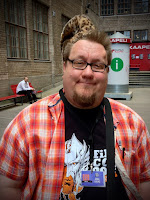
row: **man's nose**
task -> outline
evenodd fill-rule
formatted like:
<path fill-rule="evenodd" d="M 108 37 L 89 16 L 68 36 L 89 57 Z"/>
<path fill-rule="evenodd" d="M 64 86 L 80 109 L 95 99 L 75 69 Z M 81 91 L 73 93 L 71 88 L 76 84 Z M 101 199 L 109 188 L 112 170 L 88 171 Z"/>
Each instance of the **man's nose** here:
<path fill-rule="evenodd" d="M 87 64 L 86 68 L 83 70 L 83 75 L 92 76 L 93 76 L 93 72 L 91 66 L 92 65 Z"/>

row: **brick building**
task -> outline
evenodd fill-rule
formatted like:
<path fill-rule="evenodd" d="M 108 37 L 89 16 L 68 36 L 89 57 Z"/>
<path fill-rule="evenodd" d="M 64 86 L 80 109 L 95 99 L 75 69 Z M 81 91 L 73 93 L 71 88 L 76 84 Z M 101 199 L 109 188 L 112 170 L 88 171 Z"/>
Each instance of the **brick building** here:
<path fill-rule="evenodd" d="M 46 90 L 58 84 L 62 79 L 62 61 L 60 45 L 60 36 L 62 28 L 67 21 L 75 15 L 84 13 L 88 15 L 100 29 L 106 31 L 109 35 L 119 31 L 132 38 L 133 41 L 139 42 L 143 41 L 148 43 L 150 40 L 150 5 L 149 1 L 125 0 L 78 0 L 75 1 L 67 0 L 3 0 L 0 3 L 0 22 L 1 26 L 0 33 L 0 87 L 1 91 L 0 96 L 3 96 L 12 94 L 10 87 L 11 84 L 17 84 L 24 76 L 28 76 L 34 87 L 39 90 L 40 89 Z"/>

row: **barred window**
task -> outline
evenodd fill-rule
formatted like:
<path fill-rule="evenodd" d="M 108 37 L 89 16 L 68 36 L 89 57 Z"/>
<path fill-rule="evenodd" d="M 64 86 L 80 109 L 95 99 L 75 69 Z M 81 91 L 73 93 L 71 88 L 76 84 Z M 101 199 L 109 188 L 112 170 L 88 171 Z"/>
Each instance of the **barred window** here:
<path fill-rule="evenodd" d="M 129 0 L 118 0 L 118 14 L 130 14 L 131 12 L 131 1 Z"/>
<path fill-rule="evenodd" d="M 117 31 L 128 37 L 129 39 L 131 36 L 131 32 L 126 30 L 127 31 Z"/>
<path fill-rule="evenodd" d="M 108 31 L 106 32 L 108 36 L 110 36 L 114 34 L 114 31 Z"/>
<path fill-rule="evenodd" d="M 48 37 L 48 8 L 45 6 L 39 3 L 35 2 L 33 2 L 33 28 L 34 46 L 34 58 L 37 60 L 49 60 L 49 53 L 48 42 L 49 44 Z"/>
<path fill-rule="evenodd" d="M 17 58 L 26 59 L 27 57 L 27 42 L 26 44 L 27 38 L 27 33 L 25 17 L 25 1 L 23 0 L 5 0 L 5 26 L 6 34 L 7 52 L 7 57 L 10 58 Z"/>
<path fill-rule="evenodd" d="M 134 41 L 147 41 L 148 37 L 148 31 L 146 30 L 138 30 L 134 31 L 133 35 L 134 33 Z"/>
<path fill-rule="evenodd" d="M 133 61 L 135 58 L 135 54 L 132 54 L 131 57 Z"/>
<path fill-rule="evenodd" d="M 143 59 L 143 54 L 140 54 L 139 57 L 141 59 Z"/>
<path fill-rule="evenodd" d="M 101 0 L 101 14 L 102 16 L 109 15 L 113 15 L 114 13 L 114 0 Z"/>
<path fill-rule="evenodd" d="M 150 0 L 134 0 L 134 13 L 148 13 L 150 10 L 149 9 L 150 5 L 148 4 L 150 4 L 149 1 Z"/>

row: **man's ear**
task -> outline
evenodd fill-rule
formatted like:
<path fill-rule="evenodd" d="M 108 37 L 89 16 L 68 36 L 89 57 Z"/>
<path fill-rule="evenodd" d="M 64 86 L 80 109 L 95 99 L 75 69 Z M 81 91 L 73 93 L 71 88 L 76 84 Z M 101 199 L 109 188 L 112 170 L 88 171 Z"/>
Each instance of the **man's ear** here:
<path fill-rule="evenodd" d="M 63 72 L 65 72 L 66 68 L 66 63 L 67 62 L 63 61 Z"/>

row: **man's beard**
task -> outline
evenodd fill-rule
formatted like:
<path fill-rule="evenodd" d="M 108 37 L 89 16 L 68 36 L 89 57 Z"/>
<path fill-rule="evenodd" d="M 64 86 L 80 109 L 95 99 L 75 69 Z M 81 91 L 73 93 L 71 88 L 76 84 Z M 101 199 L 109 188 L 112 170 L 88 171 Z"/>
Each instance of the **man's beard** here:
<path fill-rule="evenodd" d="M 83 107 L 89 107 L 93 105 L 95 101 L 95 94 L 94 94 L 87 96 L 83 94 L 84 95 L 81 94 L 80 96 L 78 93 L 74 92 L 73 96 L 73 100 L 79 105 Z"/>

